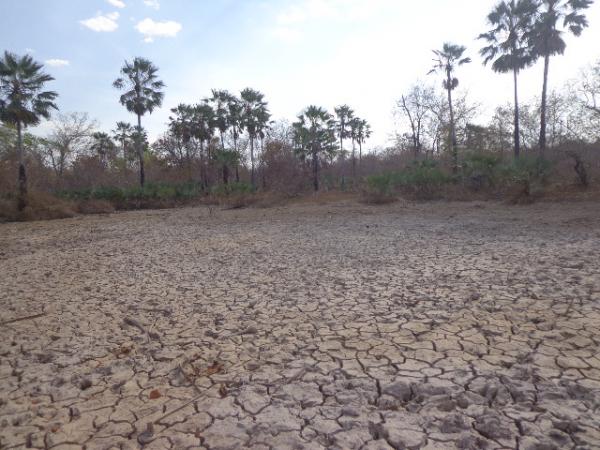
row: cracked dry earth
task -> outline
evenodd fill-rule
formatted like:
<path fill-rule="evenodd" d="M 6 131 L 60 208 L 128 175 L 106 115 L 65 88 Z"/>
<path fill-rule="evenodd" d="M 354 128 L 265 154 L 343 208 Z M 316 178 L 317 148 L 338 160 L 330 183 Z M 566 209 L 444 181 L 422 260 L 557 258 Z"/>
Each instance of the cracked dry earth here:
<path fill-rule="evenodd" d="M 370 449 L 516 449 L 531 450 L 600 449 L 600 209 L 596 203 L 550 204 L 516 207 L 486 203 L 367 206 L 341 202 L 327 205 L 300 205 L 267 210 L 209 211 L 204 208 L 126 213 L 49 222 L 0 225 L 0 448 L 51 449 Z"/>

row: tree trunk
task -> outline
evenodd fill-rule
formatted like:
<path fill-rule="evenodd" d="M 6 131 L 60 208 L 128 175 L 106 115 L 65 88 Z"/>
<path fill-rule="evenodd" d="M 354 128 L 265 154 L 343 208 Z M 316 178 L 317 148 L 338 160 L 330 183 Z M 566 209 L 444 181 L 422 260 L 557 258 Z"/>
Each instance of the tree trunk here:
<path fill-rule="evenodd" d="M 256 186 L 255 185 L 255 172 L 254 151 L 254 137 L 250 135 L 250 143 L 251 163 L 251 183 L 253 190 Z"/>
<path fill-rule="evenodd" d="M 234 149 L 236 154 L 235 173 L 236 183 L 240 183 L 239 170 L 239 158 L 237 158 L 238 152 L 238 148 L 237 141 L 238 139 L 235 133 L 233 137 L 234 141 Z"/>
<path fill-rule="evenodd" d="M 223 183 L 226 185 L 228 185 L 229 181 L 229 169 L 227 164 L 224 164 L 223 167 Z"/>
<path fill-rule="evenodd" d="M 204 145 L 202 140 L 200 140 L 200 186 L 201 184 L 203 190 L 208 187 L 206 177 L 206 172 L 204 154 Z"/>
<path fill-rule="evenodd" d="M 514 80 L 514 154 L 515 158 L 519 158 L 520 154 L 520 137 L 519 114 L 518 87 L 518 71 L 516 68 L 513 72 Z"/>
<path fill-rule="evenodd" d="M 18 172 L 18 210 L 21 211 L 27 206 L 27 178 L 26 174 L 24 153 L 23 149 L 22 134 L 22 126 L 20 122 L 17 122 L 17 135 L 18 165 L 19 163 Z"/>
<path fill-rule="evenodd" d="M 137 145 L 138 155 L 140 166 L 140 185 L 143 189 L 145 182 L 145 178 L 144 157 L 144 153 L 142 147 L 142 134 L 141 119 L 141 115 L 138 115 L 138 128 Z"/>
<path fill-rule="evenodd" d="M 362 162 L 362 141 L 359 140 L 359 167 Z"/>
<path fill-rule="evenodd" d="M 452 154 L 453 164 L 453 171 L 455 174 L 458 170 L 458 154 L 456 134 L 455 130 L 454 115 L 452 100 L 452 91 L 452 81 L 449 73 L 447 79 L 448 93 L 448 98 L 450 117 L 450 142 Z"/>
<path fill-rule="evenodd" d="M 345 125 L 343 118 L 340 123 L 340 152 L 343 156 L 343 137 Z"/>
<path fill-rule="evenodd" d="M 539 142 L 540 152 L 541 156 L 543 156 L 546 148 L 546 119 L 547 97 L 548 76 L 549 68 L 549 64 L 550 56 L 546 54 L 544 62 L 544 72 L 543 85 L 541 106 L 541 110 L 540 125 L 541 125 Z"/>
<path fill-rule="evenodd" d="M 353 181 L 355 181 L 356 177 L 356 156 L 355 141 L 353 138 L 352 143 L 352 171 Z"/>
<path fill-rule="evenodd" d="M 316 193 L 319 189 L 318 168 L 318 153 L 316 149 L 316 145 L 314 143 L 313 145 L 313 149 L 312 153 L 313 153 L 312 157 L 313 161 L 313 182 L 314 190 Z"/>

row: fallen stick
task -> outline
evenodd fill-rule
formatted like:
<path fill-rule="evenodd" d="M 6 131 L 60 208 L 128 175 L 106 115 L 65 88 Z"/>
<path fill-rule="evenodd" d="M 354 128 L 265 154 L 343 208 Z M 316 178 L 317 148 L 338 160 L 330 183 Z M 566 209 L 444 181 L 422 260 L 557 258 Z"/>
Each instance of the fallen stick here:
<path fill-rule="evenodd" d="M 14 323 L 22 321 L 34 319 L 42 317 L 48 315 L 45 313 L 41 313 L 35 315 L 27 316 L 9 320 L 4 322 L 1 322 L 0 325 L 5 325 Z"/>

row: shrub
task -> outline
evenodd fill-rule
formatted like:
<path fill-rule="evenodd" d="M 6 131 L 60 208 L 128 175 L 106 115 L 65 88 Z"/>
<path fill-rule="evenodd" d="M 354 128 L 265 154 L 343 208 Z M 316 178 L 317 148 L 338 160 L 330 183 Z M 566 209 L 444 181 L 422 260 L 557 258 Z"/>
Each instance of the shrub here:
<path fill-rule="evenodd" d="M 76 214 L 72 203 L 49 194 L 40 192 L 30 192 L 27 197 L 27 206 L 21 211 L 16 213 L 12 220 L 23 221 L 48 220 L 68 218 L 75 216 Z"/>
<path fill-rule="evenodd" d="M 396 198 L 393 194 L 393 189 L 392 174 L 383 174 L 381 175 L 373 175 L 366 178 L 366 188 L 362 194 L 362 201 L 369 204 L 385 204 L 394 202 Z"/>
<path fill-rule="evenodd" d="M 503 174 L 507 183 L 515 188 L 510 199 L 513 203 L 529 202 L 541 194 L 553 167 L 551 162 L 542 157 L 536 156 L 524 156 L 513 160 L 504 167 Z"/>
<path fill-rule="evenodd" d="M 112 203 L 105 200 L 99 200 L 92 199 L 88 200 L 83 200 L 78 203 L 77 207 L 77 211 L 82 214 L 106 214 L 114 212 L 115 208 Z"/>
<path fill-rule="evenodd" d="M 227 196 L 243 194 L 250 194 L 254 192 L 253 188 L 250 184 L 241 182 L 235 182 L 233 183 L 219 185 L 215 186 L 212 190 L 213 195 L 220 196 Z"/>
<path fill-rule="evenodd" d="M 492 187 L 496 185 L 500 177 L 500 169 L 502 162 L 502 158 L 496 154 L 476 152 L 478 153 L 471 153 L 466 155 L 463 162 L 463 177 L 465 182 L 471 189 L 478 190 L 488 187 Z"/>

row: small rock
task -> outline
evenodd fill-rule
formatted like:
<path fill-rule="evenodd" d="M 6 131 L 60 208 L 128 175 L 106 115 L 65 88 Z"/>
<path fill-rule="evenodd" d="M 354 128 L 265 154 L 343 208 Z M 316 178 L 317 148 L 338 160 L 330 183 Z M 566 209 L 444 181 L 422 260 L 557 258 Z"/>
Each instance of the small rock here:
<path fill-rule="evenodd" d="M 401 382 L 397 382 L 387 386 L 383 390 L 384 393 L 394 397 L 399 400 L 403 402 L 407 402 L 411 400 L 412 396 L 412 391 L 410 386 L 405 383 Z"/>
<path fill-rule="evenodd" d="M 83 378 L 80 383 L 80 389 L 82 390 L 86 390 L 92 387 L 92 381 L 88 378 Z"/>
<path fill-rule="evenodd" d="M 148 423 L 146 429 L 146 430 L 139 434 L 137 439 L 139 444 L 144 445 L 148 444 L 149 443 L 153 440 L 154 434 L 153 424 L 152 423 Z"/>

